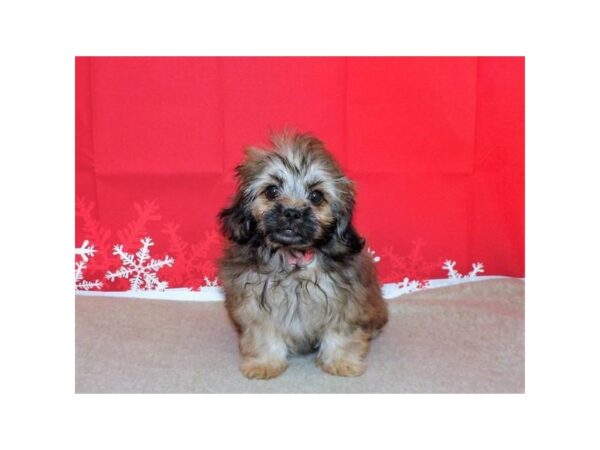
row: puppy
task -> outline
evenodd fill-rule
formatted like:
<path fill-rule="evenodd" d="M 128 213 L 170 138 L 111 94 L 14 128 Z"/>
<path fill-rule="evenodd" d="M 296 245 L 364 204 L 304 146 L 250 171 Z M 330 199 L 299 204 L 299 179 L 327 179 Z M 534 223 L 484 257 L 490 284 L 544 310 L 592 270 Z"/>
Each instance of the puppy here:
<path fill-rule="evenodd" d="M 316 362 L 327 373 L 343 376 L 359 376 L 366 370 L 365 360 L 371 340 L 387 322 L 387 308 L 382 298 L 372 259 L 363 249 L 364 241 L 352 226 L 352 214 L 355 202 L 354 186 L 319 140 L 309 135 L 286 133 L 272 138 L 273 151 L 249 147 L 244 163 L 237 167 L 238 189 L 231 205 L 221 211 L 219 217 L 223 233 L 230 240 L 219 266 L 225 294 L 225 306 L 240 335 L 241 370 L 246 377 L 264 379 L 277 377 L 288 367 L 288 354 L 304 354 L 317 351 Z"/>

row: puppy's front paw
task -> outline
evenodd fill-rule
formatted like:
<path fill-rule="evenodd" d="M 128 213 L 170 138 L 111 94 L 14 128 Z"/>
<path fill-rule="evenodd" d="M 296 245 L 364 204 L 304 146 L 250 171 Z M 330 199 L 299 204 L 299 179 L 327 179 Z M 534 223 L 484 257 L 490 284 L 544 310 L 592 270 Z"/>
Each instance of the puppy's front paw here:
<path fill-rule="evenodd" d="M 286 370 L 288 366 L 287 362 L 269 362 L 259 361 L 252 359 L 244 360 L 241 365 L 241 370 L 244 375 L 245 376 L 250 379 L 268 379 L 277 377 Z"/>
<path fill-rule="evenodd" d="M 320 367 L 326 372 L 333 375 L 339 376 L 354 377 L 362 375 L 366 370 L 367 367 L 365 363 L 361 361 L 360 362 L 341 359 L 336 360 L 325 362 L 319 362 Z"/>

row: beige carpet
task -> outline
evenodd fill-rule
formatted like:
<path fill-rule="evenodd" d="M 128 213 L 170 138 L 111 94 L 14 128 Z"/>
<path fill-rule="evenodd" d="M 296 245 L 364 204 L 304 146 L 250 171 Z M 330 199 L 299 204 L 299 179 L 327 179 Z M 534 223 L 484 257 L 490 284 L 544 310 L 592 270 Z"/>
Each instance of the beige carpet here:
<path fill-rule="evenodd" d="M 76 393 L 422 393 L 520 393 L 524 391 L 524 282 L 513 278 L 478 282 L 418 292 L 390 301 L 390 323 L 374 342 L 369 357 L 369 369 L 362 377 L 344 378 L 328 375 L 315 366 L 313 356 L 293 358 L 287 371 L 279 378 L 266 381 L 245 379 L 238 370 L 237 338 L 221 303 L 180 302 L 84 297 L 76 297 Z"/>

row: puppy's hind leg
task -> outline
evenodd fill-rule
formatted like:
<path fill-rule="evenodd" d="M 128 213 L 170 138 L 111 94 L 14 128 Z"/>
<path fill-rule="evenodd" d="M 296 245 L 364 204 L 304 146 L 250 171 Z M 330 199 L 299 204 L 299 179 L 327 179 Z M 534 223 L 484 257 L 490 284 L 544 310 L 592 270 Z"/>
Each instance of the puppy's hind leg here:
<path fill-rule="evenodd" d="M 253 327 L 242 330 L 240 341 L 240 350 L 242 358 L 241 365 L 241 371 L 247 378 L 256 379 L 267 379 L 277 377 L 286 370 L 288 366 L 287 355 L 287 347 L 282 337 L 271 327 L 262 325 L 259 327 Z"/>
<path fill-rule="evenodd" d="M 329 329 L 324 333 L 317 358 L 317 363 L 324 371 L 334 375 L 343 376 L 359 376 L 363 374 L 367 367 L 365 359 L 369 349 L 369 334 L 357 327 L 351 330 L 343 330 Z"/>

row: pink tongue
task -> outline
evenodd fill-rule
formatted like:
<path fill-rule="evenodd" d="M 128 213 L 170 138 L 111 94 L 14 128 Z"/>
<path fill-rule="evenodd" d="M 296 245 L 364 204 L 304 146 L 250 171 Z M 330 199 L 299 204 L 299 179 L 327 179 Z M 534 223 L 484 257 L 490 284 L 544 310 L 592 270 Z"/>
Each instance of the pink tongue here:
<path fill-rule="evenodd" d="M 314 250 L 307 250 L 303 255 L 302 253 L 296 254 L 290 253 L 287 260 L 290 265 L 300 265 L 304 266 L 309 264 L 313 261 L 314 257 Z"/>

